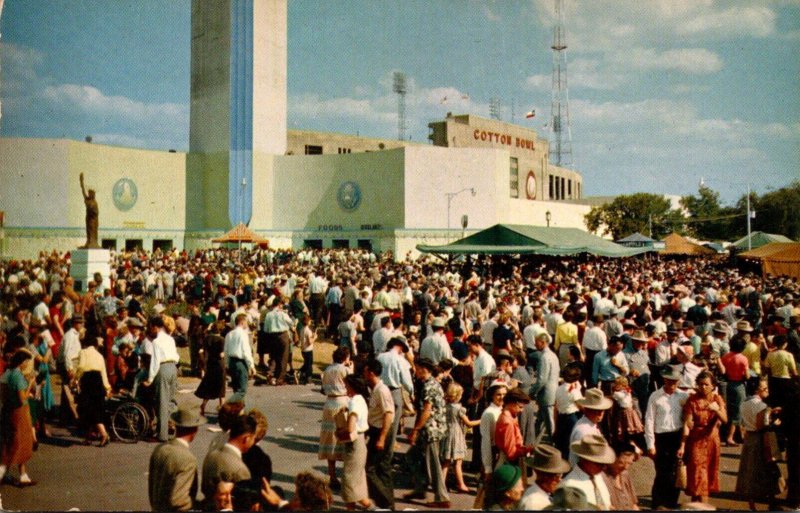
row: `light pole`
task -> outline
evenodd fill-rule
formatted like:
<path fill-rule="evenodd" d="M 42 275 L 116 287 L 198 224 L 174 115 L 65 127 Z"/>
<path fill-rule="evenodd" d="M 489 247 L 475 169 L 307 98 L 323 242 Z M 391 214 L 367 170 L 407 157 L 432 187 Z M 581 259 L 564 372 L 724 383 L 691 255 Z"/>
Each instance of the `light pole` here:
<path fill-rule="evenodd" d="M 449 193 L 445 193 L 447 200 L 447 240 L 449 243 L 450 239 L 451 220 L 450 218 L 451 206 L 451 202 L 453 198 L 466 191 L 470 191 L 473 197 L 477 194 L 474 188 L 468 187 L 470 188 L 464 188 L 458 191 Z"/>
<path fill-rule="evenodd" d="M 552 215 L 550 211 L 548 209 L 545 214 L 547 227 L 550 227 L 550 223 Z"/>

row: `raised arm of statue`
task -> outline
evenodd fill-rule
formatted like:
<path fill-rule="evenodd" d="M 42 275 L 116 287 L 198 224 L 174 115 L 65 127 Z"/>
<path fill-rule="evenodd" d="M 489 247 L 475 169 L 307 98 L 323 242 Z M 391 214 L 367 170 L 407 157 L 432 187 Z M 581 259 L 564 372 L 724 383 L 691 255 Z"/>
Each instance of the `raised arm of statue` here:
<path fill-rule="evenodd" d="M 85 189 L 84 180 L 84 174 L 80 172 L 80 183 L 83 197 L 85 201 L 89 198 Z"/>

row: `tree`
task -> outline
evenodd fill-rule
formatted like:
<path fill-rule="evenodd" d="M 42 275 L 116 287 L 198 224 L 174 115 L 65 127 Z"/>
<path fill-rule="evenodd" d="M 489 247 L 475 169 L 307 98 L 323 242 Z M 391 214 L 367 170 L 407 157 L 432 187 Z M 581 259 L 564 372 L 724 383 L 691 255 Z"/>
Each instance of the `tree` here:
<path fill-rule="evenodd" d="M 618 196 L 610 203 L 593 207 L 585 217 L 585 223 L 590 231 L 595 232 L 602 227 L 604 235 L 611 235 L 614 241 L 637 232 L 648 234 L 651 219 L 653 231 L 652 237 L 658 239 L 672 232 L 680 229 L 681 213 L 670 209 L 670 201 L 661 195 L 646 193 L 635 194 Z"/>
<path fill-rule="evenodd" d="M 751 207 L 756 211 L 756 217 L 752 221 L 751 229 L 771 233 L 784 235 L 794 240 L 800 239 L 800 181 L 795 181 L 788 186 L 767 193 L 762 196 L 751 199 L 752 203 Z M 747 199 L 744 196 L 740 202 Z"/>
<path fill-rule="evenodd" d="M 733 219 L 739 211 L 732 207 L 724 207 L 719 204 L 719 193 L 701 183 L 697 196 L 685 196 L 681 198 L 680 203 L 688 212 L 688 233 L 700 239 L 713 240 L 728 240 L 731 232 Z"/>

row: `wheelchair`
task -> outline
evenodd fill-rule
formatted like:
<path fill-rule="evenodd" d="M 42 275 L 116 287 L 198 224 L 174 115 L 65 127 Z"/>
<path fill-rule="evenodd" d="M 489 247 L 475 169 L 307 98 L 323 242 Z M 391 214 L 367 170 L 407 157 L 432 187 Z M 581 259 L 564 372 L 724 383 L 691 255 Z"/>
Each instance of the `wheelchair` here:
<path fill-rule="evenodd" d="M 121 393 L 106 399 L 106 410 L 110 432 L 116 440 L 126 443 L 134 443 L 152 436 L 156 430 L 156 416 L 154 410 L 145 406 L 128 393 Z"/>

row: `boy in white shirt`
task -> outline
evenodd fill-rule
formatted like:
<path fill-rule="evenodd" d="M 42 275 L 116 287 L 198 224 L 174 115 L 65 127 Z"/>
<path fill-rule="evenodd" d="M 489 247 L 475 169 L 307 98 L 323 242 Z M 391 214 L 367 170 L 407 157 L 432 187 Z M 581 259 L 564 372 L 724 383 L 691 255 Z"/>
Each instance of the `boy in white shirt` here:
<path fill-rule="evenodd" d="M 303 326 L 300 338 L 299 345 L 303 359 L 303 365 L 301 371 L 303 381 L 307 384 L 313 377 L 313 355 L 314 343 L 317 339 L 317 335 L 316 331 L 311 329 L 311 316 L 308 315 L 303 318 Z"/>

